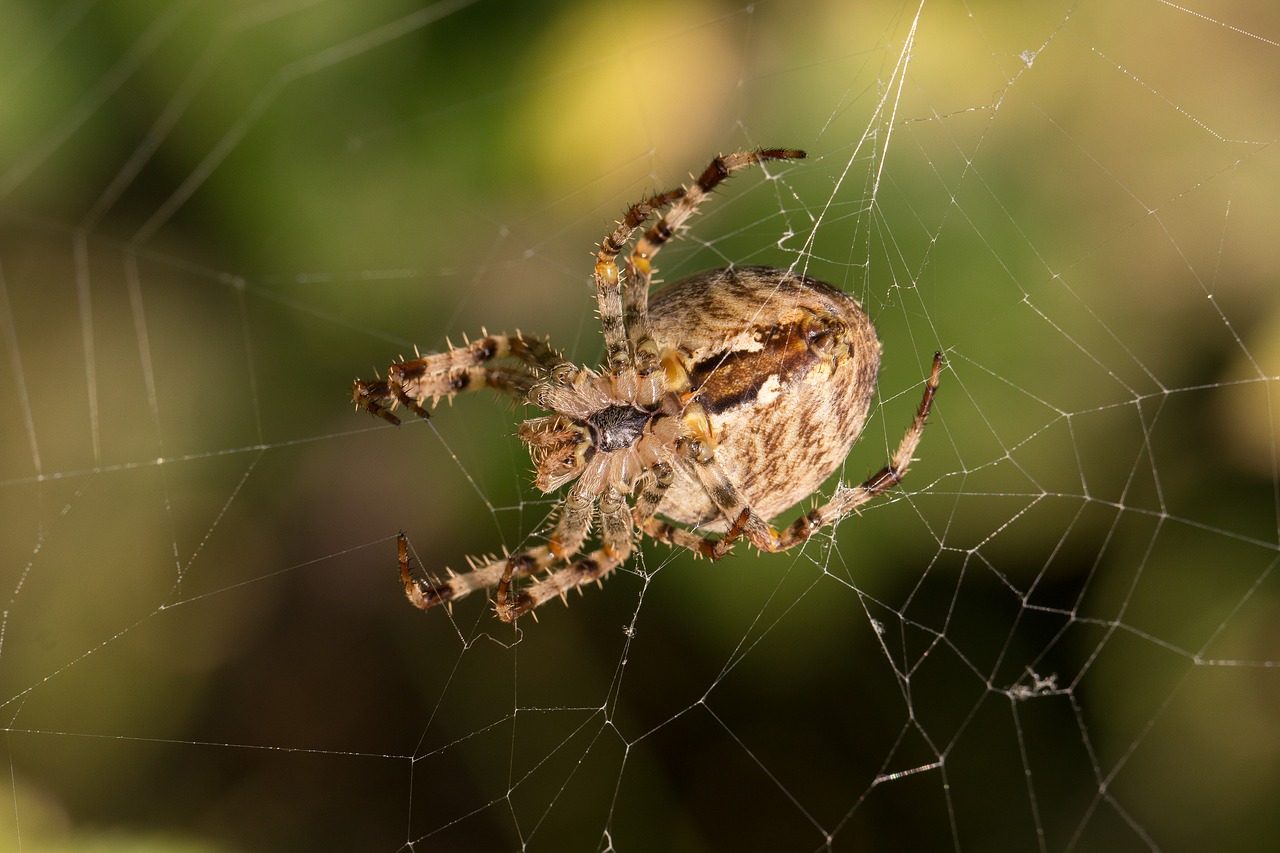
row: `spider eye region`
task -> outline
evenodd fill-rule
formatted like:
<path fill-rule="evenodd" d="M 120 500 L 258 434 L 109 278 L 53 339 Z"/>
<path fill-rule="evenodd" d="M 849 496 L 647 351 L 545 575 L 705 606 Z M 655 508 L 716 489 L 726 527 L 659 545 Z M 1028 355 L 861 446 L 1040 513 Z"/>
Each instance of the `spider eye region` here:
<path fill-rule="evenodd" d="M 610 452 L 629 447 L 639 440 L 650 418 L 649 413 L 629 405 L 611 405 L 596 412 L 588 418 L 587 423 L 590 428 L 596 449 L 601 452 Z"/>

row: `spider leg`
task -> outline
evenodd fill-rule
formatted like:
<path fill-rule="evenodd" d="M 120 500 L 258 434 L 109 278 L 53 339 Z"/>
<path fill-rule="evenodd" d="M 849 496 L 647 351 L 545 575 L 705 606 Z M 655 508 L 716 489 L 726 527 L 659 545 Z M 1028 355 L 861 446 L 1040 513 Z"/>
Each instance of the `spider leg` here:
<path fill-rule="evenodd" d="M 571 489 L 560 520 L 548 543 L 473 567 L 471 571 L 451 575 L 445 582 L 414 579 L 410 566 L 407 539 L 402 532 L 398 538 L 399 567 L 406 594 L 411 603 L 423 610 L 460 599 L 478 590 L 496 587 L 496 608 L 499 618 L 508 623 L 553 597 L 561 596 L 570 589 L 604 577 L 628 557 L 631 549 L 631 520 L 621 496 L 609 489 L 602 501 L 605 547 L 556 572 L 513 597 L 509 592 L 512 582 L 537 573 L 577 553 L 586 535 L 591 513 L 591 501 L 576 503 Z M 616 496 L 616 506 L 611 505 L 610 491 Z"/>
<path fill-rule="evenodd" d="M 699 206 L 716 186 L 737 170 L 768 161 L 805 158 L 806 153 L 800 150 L 775 148 L 733 153 L 715 157 L 691 187 L 667 193 L 656 198 L 668 198 L 674 202 L 669 210 L 637 241 L 626 263 L 625 323 L 639 375 L 646 375 L 657 367 L 658 349 L 651 338 L 648 323 L 648 298 L 652 273 L 652 262 L 655 256 Z"/>
<path fill-rule="evenodd" d="M 631 515 L 623 495 L 610 486 L 600 498 L 603 547 L 550 574 L 530 585 L 517 596 L 514 603 L 508 606 L 504 616 L 501 588 L 499 594 L 499 616 L 505 621 L 510 621 L 554 598 L 564 598 L 569 591 L 589 583 L 601 581 L 629 557 L 633 542 L 633 528 Z"/>
<path fill-rule="evenodd" d="M 671 524 L 656 517 L 657 508 L 674 479 L 674 472 L 670 465 L 659 461 L 652 469 L 653 477 L 642 490 L 633 511 L 634 520 L 644 533 L 655 540 L 674 546 L 684 547 L 713 561 L 728 553 L 737 537 L 724 536 L 717 539 L 708 538 Z"/>
<path fill-rule="evenodd" d="M 408 598 L 417 608 L 425 610 L 440 604 L 446 604 L 464 597 L 475 591 L 496 586 L 509 571 L 509 580 L 521 578 L 542 570 L 555 563 L 558 559 L 547 546 L 540 546 L 500 559 L 492 560 L 464 573 L 451 573 L 448 580 L 440 582 L 433 579 L 421 580 L 414 578 L 411 570 L 406 536 L 401 532 L 398 541 L 400 575 Z"/>
<path fill-rule="evenodd" d="M 856 487 L 838 489 L 831 501 L 803 515 L 781 533 L 779 539 L 780 550 L 789 548 L 806 540 L 818 529 L 836 522 L 861 506 L 895 487 L 905 476 L 921 438 L 940 380 L 940 374 L 945 359 L 939 351 L 934 357 L 931 371 L 920 403 L 912 423 L 886 466 Z"/>
<path fill-rule="evenodd" d="M 580 558 L 569 565 L 554 571 L 521 592 L 505 614 L 501 609 L 498 614 L 503 620 L 509 622 L 545 603 L 556 598 L 563 598 L 568 591 L 607 577 L 622 561 L 606 548 L 602 548 Z"/>
<path fill-rule="evenodd" d="M 905 475 L 918 445 L 938 387 L 944 359 L 941 352 L 935 354 L 931 372 L 913 422 L 886 466 L 858 487 L 839 491 L 830 502 L 802 516 L 781 532 L 775 529 L 744 500 L 731 480 L 715 461 L 713 452 L 707 451 L 696 439 L 685 445 L 685 457 L 714 504 L 718 507 L 726 518 L 735 520 L 727 538 L 738 530 L 754 545 L 764 551 L 775 552 L 788 549 L 807 540 L 817 529 L 833 523 L 859 507 L 897 485 Z"/>
<path fill-rule="evenodd" d="M 561 356 L 543 341 L 526 338 L 518 333 L 514 335 L 487 335 L 464 346 L 393 365 L 388 370 L 388 380 L 355 381 L 351 396 L 356 405 L 394 424 L 401 422 L 391 410 L 402 404 L 424 419 L 430 416 L 423 404 L 429 398 L 433 403 L 441 397 L 451 398 L 462 390 L 486 387 L 523 400 L 536 380 L 534 370 L 549 371 L 562 362 Z M 521 363 L 514 367 L 486 367 L 488 362 L 503 358 L 515 358 Z"/>
<path fill-rule="evenodd" d="M 488 388 L 520 400 L 525 398 L 536 379 L 528 370 L 517 367 L 501 367 L 477 366 L 452 370 L 447 373 L 422 374 L 411 368 L 406 369 L 396 366 L 389 371 L 390 377 L 389 383 L 396 401 L 404 405 L 424 419 L 430 417 L 423 404 L 429 399 L 433 404 L 441 397 L 451 398 L 461 391 Z"/>
<path fill-rule="evenodd" d="M 560 518 L 555 528 L 549 536 L 547 548 L 556 560 L 568 560 L 579 552 L 589 530 L 594 501 L 580 478 L 566 495 Z M 497 582 L 495 607 L 499 618 L 508 623 L 532 607 L 524 607 L 522 603 L 528 593 L 521 593 L 514 602 L 509 601 L 509 590 L 512 579 L 528 572 L 519 572 L 513 557 Z"/>
<path fill-rule="evenodd" d="M 656 195 L 632 206 L 613 232 L 606 236 L 599 247 L 594 273 L 597 299 L 606 348 L 606 363 L 612 371 L 621 371 L 633 365 L 632 356 L 625 323 L 620 278 L 616 263 L 616 257 L 626 245 L 633 233 L 658 210 L 683 196 L 685 190 L 679 189 Z M 635 287 L 628 286 L 629 293 Z"/>
<path fill-rule="evenodd" d="M 604 493 L 599 500 L 602 534 L 604 549 L 621 562 L 625 561 L 632 551 L 634 527 L 631 513 L 623 494 L 613 487 L 607 487 Z"/>
<path fill-rule="evenodd" d="M 754 508 L 741 497 L 737 488 L 712 456 L 708 459 L 692 460 L 694 474 L 725 518 L 733 520 L 733 525 L 721 541 L 735 539 L 743 535 L 754 545 L 762 550 L 771 552 L 782 550 L 779 532 L 757 513 Z"/>

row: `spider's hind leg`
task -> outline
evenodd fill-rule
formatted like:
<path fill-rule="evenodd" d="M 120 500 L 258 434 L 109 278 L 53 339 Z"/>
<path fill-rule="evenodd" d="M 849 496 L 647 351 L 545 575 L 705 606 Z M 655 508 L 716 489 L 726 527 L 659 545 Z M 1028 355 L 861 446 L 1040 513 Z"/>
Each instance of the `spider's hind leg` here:
<path fill-rule="evenodd" d="M 922 398 L 912 422 L 886 466 L 855 487 L 839 489 L 830 501 L 801 516 L 779 535 L 779 550 L 785 550 L 808 539 L 815 531 L 832 524 L 898 485 L 906 474 L 922 436 L 940 381 L 944 360 L 943 353 L 937 352 L 934 357 L 930 374 L 926 382 Z"/>
<path fill-rule="evenodd" d="M 733 531 L 717 539 L 709 538 L 671 524 L 657 517 L 656 510 L 674 480 L 674 469 L 666 462 L 658 462 L 651 469 L 652 475 L 642 490 L 633 510 L 634 522 L 647 535 L 657 541 L 676 547 L 684 547 L 713 561 L 727 555 L 741 531 L 740 525 L 736 525 Z"/>
<path fill-rule="evenodd" d="M 831 501 L 803 515 L 782 531 L 777 530 L 742 497 L 740 491 L 715 460 L 714 453 L 697 454 L 686 450 L 688 463 L 712 501 L 726 518 L 734 521 L 731 533 L 739 533 L 762 551 L 771 552 L 786 550 L 804 542 L 817 530 L 834 523 L 869 501 L 885 493 L 900 483 L 909 468 L 913 454 L 919 443 L 939 385 L 945 356 L 940 352 L 935 354 L 931 371 L 913 421 L 887 465 L 859 486 L 839 490 Z"/>

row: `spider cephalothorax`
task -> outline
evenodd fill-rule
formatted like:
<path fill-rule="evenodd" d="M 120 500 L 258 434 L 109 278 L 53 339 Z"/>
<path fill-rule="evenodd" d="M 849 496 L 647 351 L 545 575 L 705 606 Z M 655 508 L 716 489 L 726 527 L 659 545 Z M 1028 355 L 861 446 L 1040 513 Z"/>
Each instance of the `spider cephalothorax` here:
<path fill-rule="evenodd" d="M 463 347 L 392 365 L 386 381 L 356 381 L 352 397 L 359 406 L 396 424 L 397 404 L 427 418 L 425 404 L 470 388 L 491 387 L 551 413 L 525 421 L 517 432 L 532 454 L 536 487 L 548 493 L 569 484 L 557 523 L 543 544 L 435 582 L 412 578 L 405 537 L 399 540 L 401 578 L 410 601 L 422 608 L 457 600 L 473 591 L 494 587 L 498 615 L 506 622 L 585 583 L 600 580 L 628 558 L 636 531 L 716 560 L 741 536 L 766 552 L 790 548 L 900 482 L 918 445 L 940 378 L 942 355 L 936 354 L 915 419 L 888 464 L 859 486 L 839 489 L 833 499 L 778 531 L 768 521 L 811 494 L 840 466 L 865 423 L 876 385 L 881 350 L 873 325 L 857 301 L 828 285 L 779 268 L 748 266 L 706 271 L 676 282 L 649 296 L 653 258 L 716 185 L 737 169 L 767 161 L 802 158 L 801 150 L 763 149 L 716 157 L 695 183 L 636 204 L 599 248 L 594 276 L 607 356 L 599 370 L 572 366 L 545 343 L 518 335 L 486 336 Z M 646 220 L 668 205 L 670 210 L 637 240 L 621 272 L 615 259 Z M 579 558 L 595 516 L 599 517 L 602 547 Z M 512 583 L 544 571 L 549 572 L 513 594 Z M 678 525 L 723 534 L 715 539 Z"/>

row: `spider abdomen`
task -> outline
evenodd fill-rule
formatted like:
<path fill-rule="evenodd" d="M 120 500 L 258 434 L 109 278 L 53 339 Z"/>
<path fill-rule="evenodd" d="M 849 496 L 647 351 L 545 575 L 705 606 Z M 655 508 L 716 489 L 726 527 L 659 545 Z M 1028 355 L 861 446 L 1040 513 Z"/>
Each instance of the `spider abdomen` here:
<path fill-rule="evenodd" d="M 687 359 L 694 401 L 702 406 L 711 425 L 716 460 L 761 517 L 769 520 L 815 492 L 841 464 L 864 426 L 875 389 L 881 349 L 873 325 L 859 304 L 848 295 L 820 281 L 771 267 L 743 266 L 702 272 L 678 281 L 652 294 L 649 324 L 658 346 L 680 351 Z M 680 471 L 657 511 L 671 520 L 713 531 L 726 530 L 729 524 L 700 483 Z"/>

